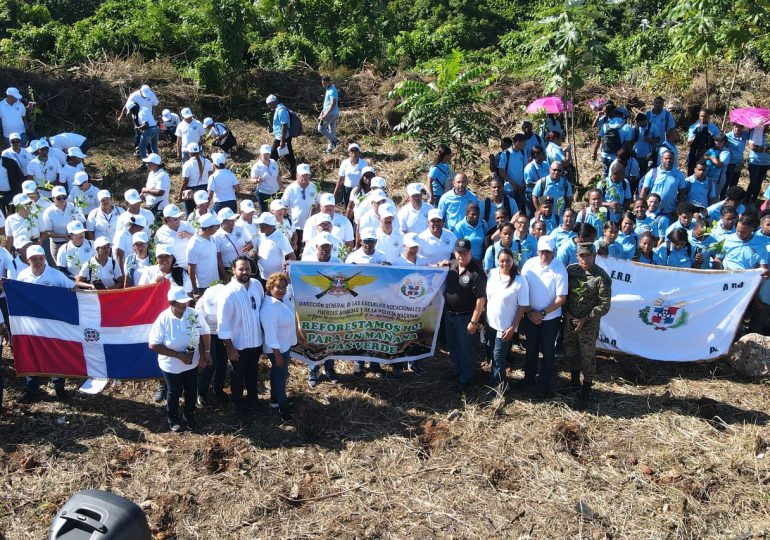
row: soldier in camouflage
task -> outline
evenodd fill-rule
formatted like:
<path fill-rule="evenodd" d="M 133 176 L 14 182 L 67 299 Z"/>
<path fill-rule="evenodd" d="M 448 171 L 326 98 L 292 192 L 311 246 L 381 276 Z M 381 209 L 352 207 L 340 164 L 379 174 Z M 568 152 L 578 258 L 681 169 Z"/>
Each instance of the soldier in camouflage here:
<path fill-rule="evenodd" d="M 578 263 L 567 266 L 568 282 L 568 295 L 564 313 L 564 344 L 571 376 L 570 385 L 561 393 L 568 394 L 580 391 L 575 409 L 584 410 L 587 406 L 595 370 L 595 352 L 601 317 L 608 313 L 610 308 L 611 288 L 611 279 L 603 269 L 595 264 L 596 251 L 593 243 L 580 243 L 577 247 L 577 255 Z M 581 387 L 580 374 L 582 370 L 583 380 Z"/>

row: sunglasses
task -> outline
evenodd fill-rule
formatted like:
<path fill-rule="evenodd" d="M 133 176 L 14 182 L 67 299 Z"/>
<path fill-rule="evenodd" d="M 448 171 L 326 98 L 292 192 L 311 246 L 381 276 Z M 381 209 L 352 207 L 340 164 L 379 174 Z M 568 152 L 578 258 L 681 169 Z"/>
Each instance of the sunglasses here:
<path fill-rule="evenodd" d="M 371 244 L 376 243 L 376 240 L 374 239 L 366 239 L 362 241 L 364 242 L 362 243 Z"/>
<path fill-rule="evenodd" d="M 54 200 L 59 201 L 66 200 L 67 197 L 65 196 L 58 196 L 54 198 Z"/>

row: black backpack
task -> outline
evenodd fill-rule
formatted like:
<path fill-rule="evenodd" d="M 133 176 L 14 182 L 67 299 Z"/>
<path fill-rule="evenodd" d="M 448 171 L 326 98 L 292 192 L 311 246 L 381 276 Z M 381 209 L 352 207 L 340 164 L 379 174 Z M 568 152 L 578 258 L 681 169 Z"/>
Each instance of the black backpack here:
<path fill-rule="evenodd" d="M 622 148 L 622 142 L 620 134 L 620 129 L 622 126 L 607 129 L 602 139 L 602 149 L 605 153 L 614 154 Z"/>
<path fill-rule="evenodd" d="M 491 212 L 491 205 L 492 203 L 490 198 L 486 198 L 484 201 L 484 207 L 482 220 L 487 223 Z M 511 216 L 511 209 L 510 202 L 508 196 L 504 194 L 503 197 L 503 203 L 502 205 L 508 213 L 509 219 Z"/>
<path fill-rule="evenodd" d="M 289 136 L 292 138 L 300 136 L 303 134 L 303 128 L 301 120 L 297 114 L 293 111 L 287 108 L 289 115 L 290 120 L 289 125 Z"/>

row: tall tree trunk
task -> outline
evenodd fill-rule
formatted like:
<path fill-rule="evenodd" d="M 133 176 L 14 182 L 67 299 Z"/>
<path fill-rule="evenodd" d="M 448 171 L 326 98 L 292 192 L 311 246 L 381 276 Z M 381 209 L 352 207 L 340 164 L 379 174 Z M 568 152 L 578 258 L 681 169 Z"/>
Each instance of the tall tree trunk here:
<path fill-rule="evenodd" d="M 743 57 L 741 50 L 735 65 L 731 81 L 731 85 L 729 91 L 727 103 L 720 130 L 724 132 L 727 119 L 729 114 L 729 110 L 734 90 L 734 86 L 738 70 Z"/>

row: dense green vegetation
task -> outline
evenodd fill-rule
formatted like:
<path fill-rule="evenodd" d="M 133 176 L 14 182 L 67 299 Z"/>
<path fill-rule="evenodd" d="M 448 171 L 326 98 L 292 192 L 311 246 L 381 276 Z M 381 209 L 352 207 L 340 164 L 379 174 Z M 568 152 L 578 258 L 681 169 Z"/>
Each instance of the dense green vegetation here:
<path fill-rule="evenodd" d="M 246 68 L 290 69 L 302 63 L 325 68 L 340 66 L 357 68 L 369 63 L 384 71 L 427 66 L 455 51 L 463 51 L 465 60 L 476 65 L 486 65 L 512 75 L 532 75 L 584 57 L 587 51 L 570 50 L 572 57 L 561 55 L 580 39 L 591 34 L 604 53 L 591 69 L 572 70 L 577 76 L 596 75 L 609 82 L 640 73 L 652 73 L 673 68 L 682 73 L 700 70 L 713 58 L 731 60 L 747 55 L 755 57 L 763 67 L 770 62 L 770 4 L 767 0 L 651 0 L 619 1 L 537 0 L 222 0 L 0 0 L 0 63 L 22 66 L 27 59 L 37 59 L 49 64 L 69 64 L 109 55 L 126 55 L 138 52 L 148 59 L 165 58 L 210 91 L 225 91 Z M 560 13 L 566 5 L 575 26 L 567 28 Z M 588 17 L 592 31 L 585 33 Z"/>

